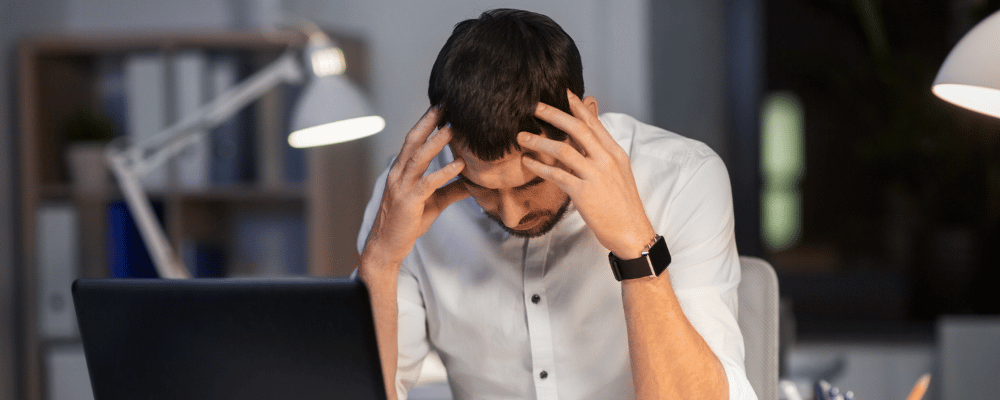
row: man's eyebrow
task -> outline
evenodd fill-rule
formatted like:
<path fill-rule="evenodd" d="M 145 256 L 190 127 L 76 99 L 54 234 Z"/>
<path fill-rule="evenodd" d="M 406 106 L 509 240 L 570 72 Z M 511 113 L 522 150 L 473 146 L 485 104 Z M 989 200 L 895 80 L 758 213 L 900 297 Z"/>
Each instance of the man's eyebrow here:
<path fill-rule="evenodd" d="M 528 182 L 523 185 L 516 187 L 515 189 L 522 189 L 531 188 L 529 187 L 535 186 L 544 182 L 544 179 L 539 176 L 537 176 L 537 177 Z"/>
<path fill-rule="evenodd" d="M 539 176 L 526 183 L 520 186 L 514 188 L 515 190 L 526 189 L 535 186 L 544 182 L 544 179 Z M 460 173 L 456 178 L 461 181 L 465 184 L 474 187 L 482 189 L 488 189 L 484 187 L 473 182 L 462 174 Z M 492 190 L 491 188 L 487 190 Z"/>

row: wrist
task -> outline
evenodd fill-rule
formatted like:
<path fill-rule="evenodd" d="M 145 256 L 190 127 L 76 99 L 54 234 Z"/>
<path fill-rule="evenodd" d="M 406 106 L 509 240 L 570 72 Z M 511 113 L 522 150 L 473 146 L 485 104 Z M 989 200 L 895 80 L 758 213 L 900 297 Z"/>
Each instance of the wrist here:
<path fill-rule="evenodd" d="M 371 240 L 365 246 L 360 256 L 361 265 L 359 269 L 359 275 L 365 275 L 389 273 L 397 274 L 404 257 L 396 256 L 390 251 L 383 246 L 379 245 L 376 240 Z"/>
<path fill-rule="evenodd" d="M 366 284 L 370 292 L 375 288 L 380 288 L 395 287 L 398 279 L 399 271 L 399 267 L 388 264 L 378 264 L 362 260 L 361 264 L 358 269 L 357 278 Z"/>
<path fill-rule="evenodd" d="M 626 236 L 620 245 L 614 249 L 608 249 L 617 256 L 622 259 L 632 259 L 640 257 L 645 250 L 646 252 L 654 242 L 658 235 L 650 226 L 648 228 L 636 233 Z"/>

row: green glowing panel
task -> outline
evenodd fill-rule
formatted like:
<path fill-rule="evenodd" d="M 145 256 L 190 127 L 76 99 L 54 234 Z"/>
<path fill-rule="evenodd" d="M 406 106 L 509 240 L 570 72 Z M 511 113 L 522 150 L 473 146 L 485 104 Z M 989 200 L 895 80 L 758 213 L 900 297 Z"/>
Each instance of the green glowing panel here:
<path fill-rule="evenodd" d="M 794 190 L 772 189 L 765 189 L 762 194 L 762 226 L 764 241 L 768 248 L 772 250 L 780 250 L 786 248 L 795 243 L 799 236 L 801 212 L 799 195 Z"/>
<path fill-rule="evenodd" d="M 761 166 L 764 177 L 770 184 L 782 186 L 792 184 L 803 175 L 804 163 L 804 114 L 801 104 L 795 96 L 789 93 L 781 92 L 771 95 L 765 100 L 761 120 Z"/>

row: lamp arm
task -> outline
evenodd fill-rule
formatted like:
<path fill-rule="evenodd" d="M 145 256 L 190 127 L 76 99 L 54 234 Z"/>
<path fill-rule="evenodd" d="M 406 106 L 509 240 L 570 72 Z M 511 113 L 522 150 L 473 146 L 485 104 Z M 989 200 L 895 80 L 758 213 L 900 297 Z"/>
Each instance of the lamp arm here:
<path fill-rule="evenodd" d="M 288 51 L 278 59 L 250 77 L 223 93 L 191 115 L 140 143 L 127 144 L 120 140 L 113 141 L 106 151 L 106 157 L 129 207 L 133 212 L 142 238 L 150 251 L 158 275 L 164 278 L 190 278 L 190 273 L 171 246 L 162 226 L 157 219 L 148 196 L 141 184 L 140 178 L 181 151 L 201 135 L 223 122 L 279 84 L 301 82 L 304 78 L 304 72 L 293 51 Z"/>
<path fill-rule="evenodd" d="M 126 202 L 133 215 L 141 236 L 149 251 L 157 273 L 161 278 L 176 279 L 191 278 L 190 273 L 173 250 L 161 225 L 157 219 L 153 210 L 151 202 L 139 180 L 139 176 L 133 173 L 129 167 L 127 158 L 114 154 L 108 153 L 108 160 L 112 170 L 123 193 Z"/>
<path fill-rule="evenodd" d="M 180 151 L 199 134 L 207 131 L 222 123 L 237 112 L 262 96 L 280 83 L 298 83 L 304 79 L 304 73 L 294 53 L 289 51 L 257 73 L 222 93 L 214 100 L 180 121 L 143 141 L 117 152 L 130 160 L 128 165 L 139 174 L 144 175 Z"/>

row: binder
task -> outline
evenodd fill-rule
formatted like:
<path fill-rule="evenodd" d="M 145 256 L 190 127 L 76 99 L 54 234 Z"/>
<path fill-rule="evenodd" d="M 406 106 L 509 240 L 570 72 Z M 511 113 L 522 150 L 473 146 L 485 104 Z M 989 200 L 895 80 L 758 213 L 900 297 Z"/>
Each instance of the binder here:
<path fill-rule="evenodd" d="M 183 120 L 197 112 L 206 102 L 207 98 L 206 81 L 207 71 L 207 61 L 204 53 L 193 51 L 188 51 L 176 54 L 173 59 L 175 77 L 174 81 L 176 90 L 174 111 L 176 111 L 175 122 Z M 178 187 L 191 190 L 204 189 L 210 184 L 211 144 L 210 132 L 205 132 L 192 139 L 189 145 L 178 154 L 172 160 L 176 173 Z"/>
<path fill-rule="evenodd" d="M 250 182 L 254 179 L 252 155 L 254 151 L 252 130 L 249 123 L 251 111 L 246 107 L 228 120 L 215 128 L 210 136 L 212 153 L 211 179 L 214 184 L 229 185 Z M 209 85 L 212 90 L 211 98 L 215 98 L 239 82 L 240 74 L 240 66 L 238 58 L 231 54 L 218 54 L 211 58 Z"/>
<path fill-rule="evenodd" d="M 110 253 L 108 258 L 109 262 L 110 276 L 117 278 L 158 278 L 153 262 L 127 204 L 123 201 L 119 200 L 110 202 L 107 209 L 109 244 Z M 162 204 L 154 201 L 153 208 L 162 224 L 163 214 Z"/>
<path fill-rule="evenodd" d="M 127 56 L 125 63 L 125 80 L 127 111 L 127 133 L 130 143 L 139 143 L 157 134 L 162 130 L 166 123 L 167 91 L 166 85 L 165 58 L 161 53 L 146 54 L 138 53 Z M 168 186 L 168 168 L 163 164 L 152 170 L 141 179 L 143 186 L 151 192 L 161 191 Z"/>
<path fill-rule="evenodd" d="M 41 204 L 37 212 L 37 233 L 36 248 L 38 293 L 37 297 L 39 332 L 44 339 L 73 338 L 78 336 L 77 326 L 70 289 L 73 281 L 79 276 L 79 220 L 76 209 L 70 203 L 49 203 Z"/>

